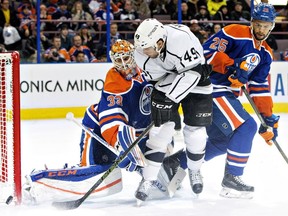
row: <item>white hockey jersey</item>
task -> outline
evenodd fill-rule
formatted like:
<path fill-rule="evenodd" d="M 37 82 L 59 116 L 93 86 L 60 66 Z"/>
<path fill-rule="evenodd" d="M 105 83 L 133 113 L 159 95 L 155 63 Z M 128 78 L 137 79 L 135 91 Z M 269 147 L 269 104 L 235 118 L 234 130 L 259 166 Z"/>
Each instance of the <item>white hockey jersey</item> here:
<path fill-rule="evenodd" d="M 135 59 L 137 64 L 142 70 L 147 81 L 158 81 L 154 88 L 166 93 L 166 96 L 175 102 L 178 103 L 191 92 L 195 93 L 210 94 L 212 91 L 212 86 L 199 87 L 197 85 L 201 77 L 198 72 L 193 71 L 193 68 L 200 64 L 205 64 L 205 60 L 202 46 L 198 39 L 190 30 L 187 26 L 180 24 L 163 25 L 167 32 L 166 46 L 163 52 L 156 58 L 151 58 L 144 54 L 141 49 L 136 49 L 135 54 Z"/>

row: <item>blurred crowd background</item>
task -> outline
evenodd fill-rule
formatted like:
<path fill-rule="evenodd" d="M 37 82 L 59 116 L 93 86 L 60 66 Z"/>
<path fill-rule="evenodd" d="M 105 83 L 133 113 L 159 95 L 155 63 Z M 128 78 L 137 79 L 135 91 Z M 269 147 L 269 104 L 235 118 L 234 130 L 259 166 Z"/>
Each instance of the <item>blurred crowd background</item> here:
<path fill-rule="evenodd" d="M 53 63 L 62 62 L 103 62 L 110 61 L 107 55 L 107 41 L 108 43 L 108 51 L 111 44 L 118 39 L 125 39 L 133 42 L 134 33 L 140 22 L 146 18 L 151 17 L 156 18 L 164 24 L 175 23 L 181 23 L 187 25 L 190 29 L 199 39 L 201 43 L 205 42 L 210 36 L 219 31 L 223 27 L 232 23 L 241 23 L 245 25 L 250 25 L 251 4 L 250 0 L 128 0 L 50 0 L 0 0 L 0 52 L 15 50 L 19 50 L 21 57 L 21 63 L 40 63 L 49 62 Z M 288 4 L 284 5 L 275 5 L 277 16 L 275 28 L 267 39 L 268 43 L 273 50 L 275 55 L 275 60 L 288 61 Z M 107 17 L 110 17 L 109 22 L 106 24 Z M 256 0 L 253 4 L 257 4 Z"/>

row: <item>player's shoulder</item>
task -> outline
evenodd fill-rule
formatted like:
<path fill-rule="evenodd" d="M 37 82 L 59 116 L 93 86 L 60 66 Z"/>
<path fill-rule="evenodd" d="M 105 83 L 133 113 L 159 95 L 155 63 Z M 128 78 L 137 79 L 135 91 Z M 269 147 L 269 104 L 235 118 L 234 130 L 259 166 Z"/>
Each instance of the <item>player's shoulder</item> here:
<path fill-rule="evenodd" d="M 165 25 L 167 30 L 167 50 L 170 52 L 181 56 L 183 51 L 187 51 L 186 50 L 197 42 L 197 38 L 196 37 L 190 30 L 188 26 L 181 24 L 168 24 L 170 25 Z"/>
<path fill-rule="evenodd" d="M 263 41 L 262 46 L 263 48 L 264 46 L 265 51 L 267 51 L 272 57 L 273 59 L 273 51 L 271 47 L 270 47 L 266 41 Z"/>
<path fill-rule="evenodd" d="M 104 91 L 116 94 L 122 93 L 127 91 L 131 86 L 132 82 L 127 80 L 123 78 L 119 72 L 114 67 L 110 69 L 106 75 L 105 81 L 104 84 Z"/>
<path fill-rule="evenodd" d="M 138 67 L 136 68 L 137 72 L 137 75 L 130 80 L 126 80 L 114 67 L 108 71 L 104 84 L 104 91 L 115 94 L 119 94 L 124 93 L 128 91 L 133 87 L 135 81 L 141 84 L 141 83 L 145 82 L 145 81 L 141 75 L 141 71 Z"/>
<path fill-rule="evenodd" d="M 238 38 L 250 38 L 251 36 L 251 34 L 250 27 L 245 25 L 236 24 L 233 24 L 226 26 L 223 28 L 223 32 L 231 37 Z"/>
<path fill-rule="evenodd" d="M 169 39 L 175 39 L 175 41 L 179 41 L 179 36 L 181 41 L 182 38 L 188 37 L 187 38 L 191 37 L 192 33 L 189 28 L 188 26 L 181 24 L 166 24 L 168 25 L 164 25 L 165 30 L 166 29 L 168 36 Z"/>
<path fill-rule="evenodd" d="M 136 61 L 138 66 L 143 70 L 145 68 L 143 68 L 145 64 L 145 62 L 150 58 L 148 57 L 140 50 L 136 49 L 134 52 L 134 57 Z"/>

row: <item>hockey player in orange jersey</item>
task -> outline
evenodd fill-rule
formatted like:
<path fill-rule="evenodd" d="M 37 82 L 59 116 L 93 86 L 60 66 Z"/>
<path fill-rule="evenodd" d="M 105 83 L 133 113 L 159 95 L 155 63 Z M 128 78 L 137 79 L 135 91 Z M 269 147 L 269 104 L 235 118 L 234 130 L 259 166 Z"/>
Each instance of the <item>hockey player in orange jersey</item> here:
<path fill-rule="evenodd" d="M 247 113 L 238 98 L 241 86 L 247 84 L 251 96 L 266 123 L 271 129 L 265 128 L 261 125 L 258 131 L 268 145 L 272 145 L 272 140 L 276 139 L 279 116 L 272 114 L 273 103 L 267 80 L 273 58 L 272 50 L 268 45 L 265 40 L 271 32 L 275 24 L 275 18 L 276 14 L 273 5 L 265 3 L 260 3 L 253 9 L 251 24 L 250 26 L 236 24 L 228 25 L 210 38 L 203 44 L 205 56 L 207 60 L 213 67 L 213 71 L 210 75 L 211 81 L 213 85 L 213 119 L 212 126 L 207 128 L 208 139 L 206 147 L 206 152 L 205 161 L 209 160 L 218 155 L 227 153 L 225 172 L 222 183 L 223 189 L 220 195 L 227 197 L 237 197 L 251 198 L 254 191 L 254 187 L 248 185 L 241 180 L 241 177 L 251 152 L 252 142 L 257 130 L 257 125 L 254 119 Z"/>

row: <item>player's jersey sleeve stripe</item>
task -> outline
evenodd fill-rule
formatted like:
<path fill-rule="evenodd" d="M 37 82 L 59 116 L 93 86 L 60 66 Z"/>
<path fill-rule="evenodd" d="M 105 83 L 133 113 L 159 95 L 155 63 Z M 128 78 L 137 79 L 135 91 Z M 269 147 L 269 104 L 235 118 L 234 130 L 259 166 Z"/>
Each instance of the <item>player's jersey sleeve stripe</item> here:
<path fill-rule="evenodd" d="M 102 118 L 105 118 L 105 116 L 116 115 L 123 115 L 128 122 L 129 118 L 127 114 L 120 108 L 113 108 L 108 110 L 102 111 L 99 115 L 99 119 L 102 120 Z"/>
<path fill-rule="evenodd" d="M 108 116 L 106 117 L 101 119 L 100 121 L 100 125 L 102 126 L 112 121 L 116 121 L 114 120 L 120 121 L 127 124 L 127 122 L 126 118 L 122 115 L 110 115 L 112 116 Z"/>
<path fill-rule="evenodd" d="M 97 106 L 98 105 L 93 106 L 95 105 L 92 105 L 86 109 L 86 113 L 92 121 L 96 123 L 98 126 L 99 124 L 99 123 L 97 119 L 93 116 L 93 114 L 97 117 L 98 117 Z"/>

